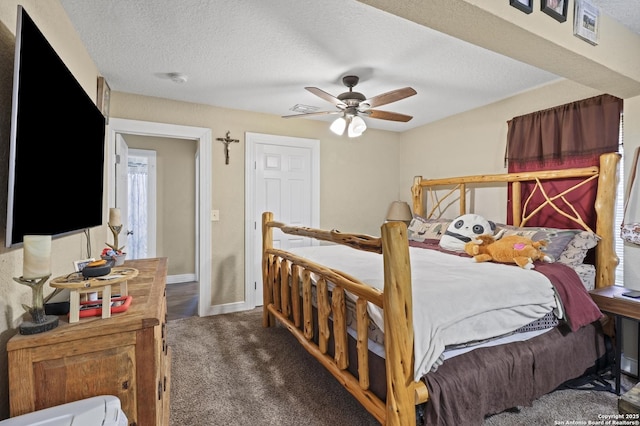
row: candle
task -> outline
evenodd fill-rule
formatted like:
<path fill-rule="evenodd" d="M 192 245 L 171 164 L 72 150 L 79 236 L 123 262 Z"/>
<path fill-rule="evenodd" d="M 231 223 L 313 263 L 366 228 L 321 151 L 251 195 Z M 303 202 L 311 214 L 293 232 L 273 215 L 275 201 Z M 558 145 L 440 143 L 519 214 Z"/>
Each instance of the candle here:
<path fill-rule="evenodd" d="M 121 214 L 120 209 L 116 208 L 110 208 L 109 217 L 109 221 L 108 223 L 112 226 L 117 226 L 122 225 L 121 218 Z"/>
<path fill-rule="evenodd" d="M 24 235 L 23 279 L 33 279 L 47 276 L 51 274 L 51 236 L 47 235 Z"/>

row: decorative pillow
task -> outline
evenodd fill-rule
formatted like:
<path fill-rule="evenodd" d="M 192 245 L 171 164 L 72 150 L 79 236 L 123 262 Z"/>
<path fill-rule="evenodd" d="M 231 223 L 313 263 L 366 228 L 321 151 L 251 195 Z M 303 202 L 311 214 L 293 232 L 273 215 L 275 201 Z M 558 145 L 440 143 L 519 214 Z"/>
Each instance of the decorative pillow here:
<path fill-rule="evenodd" d="M 580 233 L 580 230 L 572 230 L 538 227 L 517 227 L 509 225 L 499 225 L 496 234 L 498 234 L 504 229 L 503 236 L 512 235 L 519 235 L 535 241 L 547 240 L 547 246 L 541 249 L 551 258 L 553 262 L 557 261 L 565 249 L 576 235 Z"/>
<path fill-rule="evenodd" d="M 601 238 L 594 233 L 587 231 L 579 231 L 569 243 L 565 249 L 558 258 L 558 262 L 566 264 L 570 266 L 576 266 L 582 264 L 589 250 L 595 247 Z"/>
<path fill-rule="evenodd" d="M 427 239 L 433 239 L 438 240 L 440 239 L 451 222 L 449 219 L 425 219 L 416 215 L 410 223 L 408 229 L 408 239 L 411 241 L 423 242 Z"/>
<path fill-rule="evenodd" d="M 439 243 L 440 247 L 446 250 L 458 252 L 465 252 L 464 248 L 466 243 L 471 241 L 480 235 L 495 235 L 496 224 L 477 214 L 464 214 L 453 220 L 447 228 Z"/>

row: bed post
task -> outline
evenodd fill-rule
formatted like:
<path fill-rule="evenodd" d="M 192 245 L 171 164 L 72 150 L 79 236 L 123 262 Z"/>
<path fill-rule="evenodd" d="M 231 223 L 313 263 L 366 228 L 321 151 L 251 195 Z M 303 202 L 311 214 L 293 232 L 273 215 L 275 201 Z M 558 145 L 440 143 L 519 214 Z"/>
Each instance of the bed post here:
<path fill-rule="evenodd" d="M 614 285 L 615 281 L 615 270 L 619 262 L 618 258 L 615 251 L 615 214 L 616 192 L 618 184 L 618 165 L 620 157 L 620 153 L 608 153 L 600 156 L 600 164 L 598 180 L 598 194 L 595 204 L 595 208 L 597 216 L 596 229 L 596 234 L 600 236 L 601 240 L 596 247 L 596 288 L 604 287 Z"/>
<path fill-rule="evenodd" d="M 385 279 L 383 298 L 387 387 L 386 410 L 386 425 L 416 425 L 413 371 L 414 366 L 413 357 L 414 342 L 412 308 L 411 274 L 407 232 L 407 226 L 401 222 L 389 222 L 384 224 L 381 229 Z"/>
<path fill-rule="evenodd" d="M 413 214 L 419 216 L 424 217 L 425 211 L 422 194 L 422 188 L 420 184 L 421 180 L 422 180 L 422 176 L 414 176 L 413 184 L 411 188 L 412 198 Z"/>
<path fill-rule="evenodd" d="M 263 327 L 268 327 L 275 324 L 275 319 L 273 315 L 269 313 L 268 307 L 272 302 L 273 295 L 268 282 L 269 256 L 265 253 L 268 249 L 273 248 L 273 228 L 267 225 L 269 222 L 273 221 L 273 212 L 264 212 L 262 215 L 262 267 L 263 289 Z"/>

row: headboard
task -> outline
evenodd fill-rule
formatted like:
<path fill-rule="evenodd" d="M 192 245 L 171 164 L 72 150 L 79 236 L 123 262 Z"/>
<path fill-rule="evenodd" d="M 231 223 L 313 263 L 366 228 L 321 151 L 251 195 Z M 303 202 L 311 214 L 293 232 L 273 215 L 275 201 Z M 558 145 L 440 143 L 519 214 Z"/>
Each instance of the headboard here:
<path fill-rule="evenodd" d="M 618 181 L 618 165 L 621 155 L 617 153 L 608 153 L 600 156 L 600 165 L 592 167 L 547 171 L 468 176 L 436 179 L 424 179 L 420 176 L 416 176 L 411 189 L 414 214 L 426 218 L 431 218 L 444 203 L 458 203 L 460 215 L 469 213 L 467 205 L 467 197 L 470 192 L 488 184 L 495 186 L 502 184 L 508 189 L 510 183 L 511 193 L 513 225 L 524 226 L 545 205 L 551 206 L 560 214 L 572 220 L 576 225 L 576 229 L 583 229 L 594 232 L 601 238 L 595 250 L 596 288 L 609 286 L 615 284 L 615 270 L 619 261 L 615 251 L 615 206 Z M 589 181 L 597 179 L 598 186 L 594 209 L 597 217 L 595 230 L 591 229 L 569 203 L 569 211 L 563 210 L 553 201 L 562 197 L 568 191 L 552 196 L 546 196 L 543 204 L 534 208 L 526 216 L 522 210 L 521 184 L 525 182 L 533 182 L 539 186 L 544 181 L 568 178 L 581 178 L 572 188 L 572 190 Z M 527 199 L 525 205 L 531 200 Z"/>

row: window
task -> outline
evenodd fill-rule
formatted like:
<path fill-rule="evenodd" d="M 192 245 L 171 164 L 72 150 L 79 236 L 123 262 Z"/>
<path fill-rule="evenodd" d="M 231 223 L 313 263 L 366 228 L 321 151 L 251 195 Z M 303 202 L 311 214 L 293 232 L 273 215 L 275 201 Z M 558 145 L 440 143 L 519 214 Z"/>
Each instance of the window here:
<path fill-rule="evenodd" d="M 619 167 L 619 181 L 617 191 L 614 232 L 615 238 L 615 250 L 619 260 L 618 268 L 616 268 L 615 285 L 624 286 L 624 243 L 620 236 L 620 228 L 623 220 L 624 212 L 624 197 L 625 193 L 624 176 L 624 146 L 623 142 L 624 138 L 623 125 L 623 115 L 622 113 L 620 119 L 619 142 L 619 151 L 622 156 Z"/>

